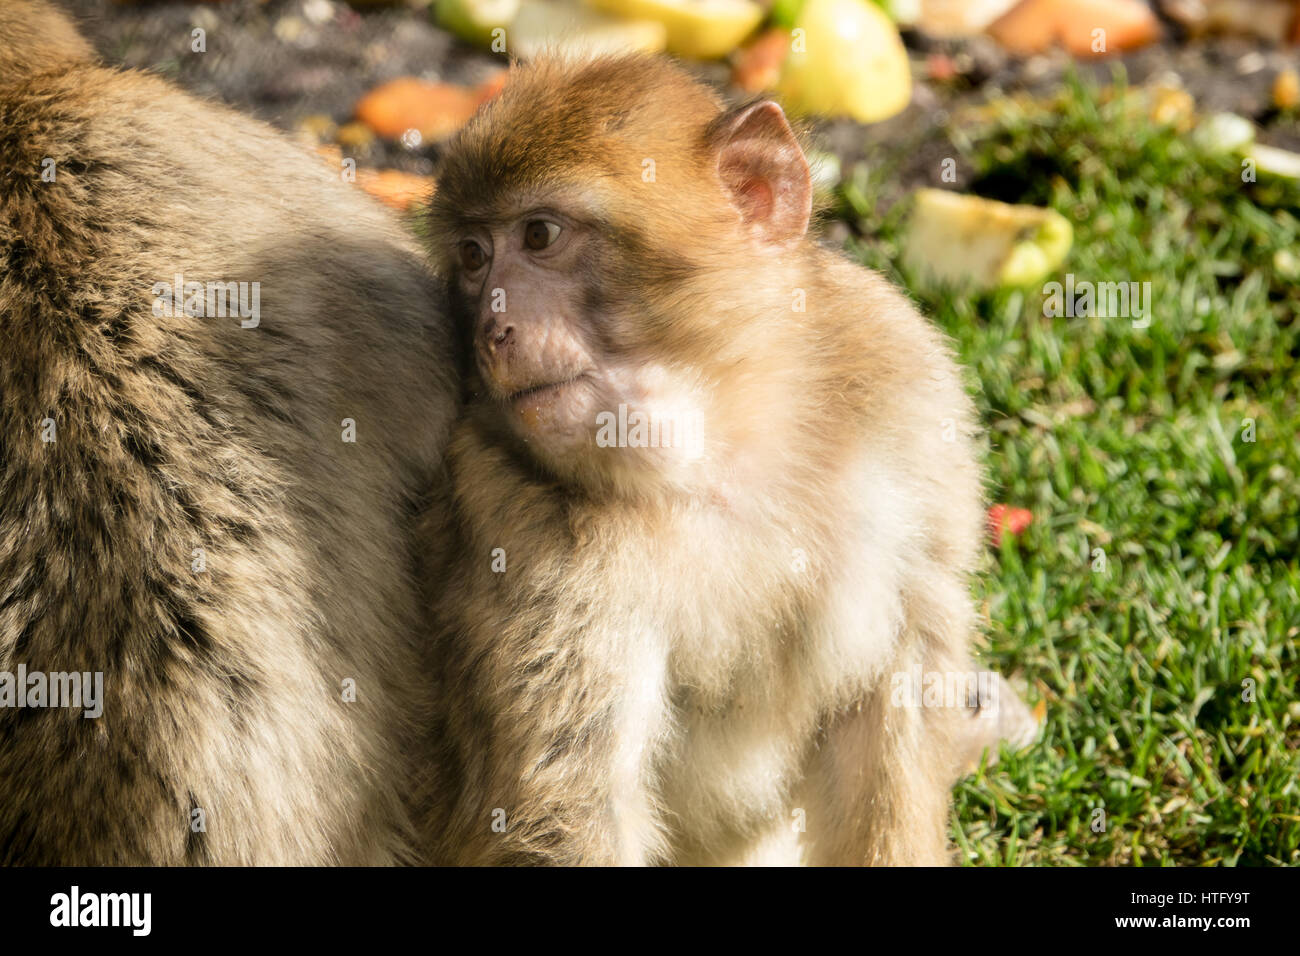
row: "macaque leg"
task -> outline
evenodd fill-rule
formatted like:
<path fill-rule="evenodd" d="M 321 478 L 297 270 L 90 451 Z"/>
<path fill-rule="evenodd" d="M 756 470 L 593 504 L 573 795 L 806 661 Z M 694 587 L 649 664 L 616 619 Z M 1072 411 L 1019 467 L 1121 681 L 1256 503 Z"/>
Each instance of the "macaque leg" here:
<path fill-rule="evenodd" d="M 893 705 L 887 690 L 877 691 L 833 718 L 813 759 L 807 781 L 807 858 L 809 865 L 947 865 L 950 861 L 947 846 L 948 794 L 954 779 L 948 754 L 947 729 L 941 726 L 955 715 Z"/>
<path fill-rule="evenodd" d="M 923 599 L 913 591 L 907 623 L 897 640 L 895 653 L 866 693 L 853 703 L 828 716 L 806 777 L 808 861 L 810 865 L 944 865 L 951 863 L 947 838 L 951 788 L 960 774 L 972 718 L 972 697 L 1001 687 L 981 680 L 968 651 L 971 622 L 958 599 L 962 587 L 934 575 Z"/>

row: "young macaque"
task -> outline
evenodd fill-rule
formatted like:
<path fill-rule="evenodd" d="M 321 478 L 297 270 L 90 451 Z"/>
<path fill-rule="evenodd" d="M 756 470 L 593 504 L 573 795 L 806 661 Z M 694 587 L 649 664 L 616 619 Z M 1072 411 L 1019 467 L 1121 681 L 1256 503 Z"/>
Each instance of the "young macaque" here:
<path fill-rule="evenodd" d="M 438 770 L 428 820 L 434 859 L 449 863 L 649 864 L 676 863 L 940 864 L 946 862 L 949 791 L 973 748 L 996 739 L 996 675 L 979 674 L 972 660 L 973 612 L 967 583 L 985 531 L 972 405 L 945 340 L 886 280 L 821 247 L 808 235 L 813 196 L 805 154 L 777 104 L 763 101 L 726 111 L 716 95 L 665 61 L 640 56 L 571 62 L 551 58 L 513 71 L 503 93 L 461 132 L 447 152 L 432 216 L 464 349 L 469 401 L 447 452 L 451 482 L 426 527 L 435 585 Z M 929 694 L 935 676 L 962 693 Z M 979 686 L 977 717 L 964 690 Z"/>
<path fill-rule="evenodd" d="M 383 210 L 314 156 L 258 122 L 186 95 L 151 75 L 100 67 L 68 21 L 46 4 L 0 2 L 0 704 L 0 864 L 358 864 L 419 860 L 409 789 L 420 760 L 414 747 L 427 688 L 418 673 L 418 601 L 409 536 L 413 500 L 434 478 L 456 403 L 450 330 L 436 306 L 442 295 L 419 250 Z"/>

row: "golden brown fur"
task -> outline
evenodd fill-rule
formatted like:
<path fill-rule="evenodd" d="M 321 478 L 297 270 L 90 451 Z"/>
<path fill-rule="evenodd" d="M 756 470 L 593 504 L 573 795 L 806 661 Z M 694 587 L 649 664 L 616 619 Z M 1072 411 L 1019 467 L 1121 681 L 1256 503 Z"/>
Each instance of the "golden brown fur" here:
<path fill-rule="evenodd" d="M 104 713 L 97 720 L 68 709 L 0 708 L 0 862 L 36 864 L 359 864 L 413 859 L 408 788 L 424 685 L 416 673 L 415 614 L 406 516 L 437 465 L 453 406 L 446 330 L 436 309 L 437 288 L 417 251 L 386 214 L 310 155 L 263 125 L 194 98 L 149 75 L 96 66 L 68 23 L 44 5 L 6 0 L 0 17 L 0 669 L 104 672 Z M 154 315 L 154 285 L 180 273 L 188 280 L 260 282 L 260 325 L 244 329 L 237 318 Z M 341 441 L 345 417 L 356 421 L 356 443 Z M 41 181 L 44 158 L 57 163 L 54 182 Z M 356 703 L 343 701 L 343 680 L 356 681 Z M 206 831 L 191 827 L 193 809 L 204 810 Z M 56 440 L 42 441 L 44 420 L 54 420 Z M 195 548 L 204 550 L 206 569 L 195 571 Z"/>
<path fill-rule="evenodd" d="M 93 58 L 93 51 L 68 18 L 50 4 L 33 0 L 7 0 L 0 8 L 0 26 L 5 45 L 0 61 L 0 81 L 13 81 L 89 63 Z"/>
<path fill-rule="evenodd" d="M 894 287 L 806 238 L 806 167 L 783 120 L 771 109 L 726 112 L 715 95 L 663 60 L 635 57 L 572 63 L 551 60 L 514 70 L 502 96 L 474 120 L 449 149 L 434 212 L 447 270 L 456 274 L 456 240 L 529 209 L 582 210 L 567 220 L 583 242 L 575 305 L 558 289 L 540 298 L 523 286 L 507 291 L 528 308 L 501 316 L 549 344 L 563 333 L 606 362 L 648 370 L 695 403 L 705 424 L 703 455 L 693 458 L 569 439 L 572 431 L 545 433 L 528 410 L 511 419 L 511 372 L 482 348 L 466 362 L 472 399 L 449 450 L 450 493 L 428 520 L 438 635 L 430 655 L 439 677 L 439 779 L 428 801 L 434 854 L 449 862 L 931 864 L 945 862 L 948 792 L 964 754 L 965 708 L 904 708 L 891 701 L 891 677 L 910 671 L 970 673 L 973 618 L 967 587 L 984 528 L 972 406 L 945 341 Z M 452 282 L 458 322 L 483 322 L 477 285 Z M 751 160 L 778 170 L 769 188 L 746 178 Z M 747 218 L 770 199 L 772 220 Z M 488 269 L 514 269 L 502 251 Z M 470 353 L 476 331 L 461 327 Z"/>

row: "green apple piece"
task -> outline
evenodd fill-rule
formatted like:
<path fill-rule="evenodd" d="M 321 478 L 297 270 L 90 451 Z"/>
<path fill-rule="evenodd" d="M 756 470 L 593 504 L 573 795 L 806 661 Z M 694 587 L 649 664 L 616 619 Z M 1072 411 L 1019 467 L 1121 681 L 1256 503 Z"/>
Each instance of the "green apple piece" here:
<path fill-rule="evenodd" d="M 705 60 L 723 57 L 737 48 L 764 18 L 764 8 L 750 0 L 587 0 L 592 7 L 624 17 L 656 21 L 664 25 L 667 31 L 667 50 L 682 57 Z"/>
<path fill-rule="evenodd" d="M 775 0 L 770 11 L 770 20 L 774 26 L 790 29 L 794 26 L 806 0 Z"/>
<path fill-rule="evenodd" d="M 925 189 L 918 190 L 902 243 L 902 264 L 915 277 L 945 285 L 984 288 L 1025 286 L 1040 282 L 1059 267 L 1072 247 L 1073 233 L 1070 222 L 1054 210 L 1024 205 L 1013 205 L 943 190 Z"/>
<path fill-rule="evenodd" d="M 665 49 L 668 33 L 662 24 L 648 20 L 625 20 L 609 16 L 576 4 L 543 0 L 522 0 L 518 14 L 507 30 L 507 52 L 526 60 L 530 59 L 547 50 L 557 50 L 593 55 L 637 51 L 658 53 Z"/>
<path fill-rule="evenodd" d="M 1042 214 L 1042 219 L 1029 237 L 1016 244 L 1007 258 L 999 274 L 1000 285 L 1010 287 L 1023 286 L 1039 282 L 1054 272 L 1064 260 L 1072 246 L 1073 230 L 1070 222 L 1054 210 L 1020 206 L 1012 209 L 1035 209 Z"/>
<path fill-rule="evenodd" d="M 515 18 L 520 6 L 520 0 L 438 0 L 435 12 L 439 25 L 466 41 L 486 47 L 492 42 L 492 30 L 505 27 Z"/>
<path fill-rule="evenodd" d="M 885 119 L 903 110 L 910 100 L 912 85 L 910 65 L 898 31 L 887 15 L 868 0 L 806 0 L 795 23 L 794 45 L 785 62 L 776 92 L 793 113 L 848 117 L 867 123 Z"/>

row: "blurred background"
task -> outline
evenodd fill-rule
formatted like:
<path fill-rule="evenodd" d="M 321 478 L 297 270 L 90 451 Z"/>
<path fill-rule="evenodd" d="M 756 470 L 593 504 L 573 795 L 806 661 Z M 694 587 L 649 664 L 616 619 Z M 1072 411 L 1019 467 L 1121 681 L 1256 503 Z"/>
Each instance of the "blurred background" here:
<path fill-rule="evenodd" d="M 982 613 L 982 656 L 1029 700 L 1043 728 L 1037 745 L 976 768 L 958 787 L 951 834 L 969 864 L 1300 864 L 1300 328 L 1300 12 L 1291 0 L 408 0 L 232 0 L 198 3 L 65 1 L 107 62 L 150 70 L 284 129 L 339 168 L 354 160 L 357 184 L 411 217 L 434 188 L 439 147 L 502 84 L 508 56 L 527 58 L 548 44 L 667 51 L 734 100 L 768 92 L 811 127 L 825 241 L 902 284 L 953 340 L 987 431 L 989 550 L 975 591 Z"/>
<path fill-rule="evenodd" d="M 1006 95 L 1048 95 L 1076 75 L 1109 81 L 1118 68 L 1131 84 L 1155 84 L 1166 93 L 1154 110 L 1161 120 L 1185 124 L 1193 110 L 1232 111 L 1263 126 L 1267 142 L 1300 149 L 1293 111 L 1300 102 L 1296 49 L 1300 31 L 1294 0 L 1112 0 L 510 0 L 218 0 L 196 3 L 60 0 L 81 19 L 102 55 L 111 62 L 148 69 L 355 158 L 359 167 L 430 176 L 439 146 L 498 85 L 508 56 L 527 58 L 547 44 L 612 49 L 667 50 L 735 98 L 771 91 L 787 109 L 820 122 L 821 145 L 835 162 L 828 179 L 882 150 L 902 161 L 900 187 L 936 182 L 937 161 L 950 153 L 947 132 L 955 114 Z M 432 183 L 393 177 L 386 196 L 396 201 Z M 958 185 L 971 171 L 958 165 Z"/>

